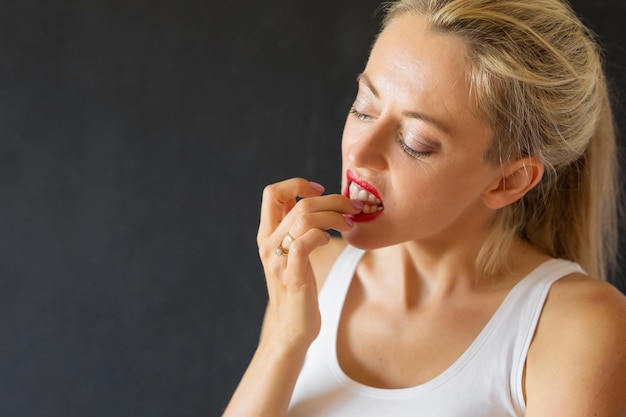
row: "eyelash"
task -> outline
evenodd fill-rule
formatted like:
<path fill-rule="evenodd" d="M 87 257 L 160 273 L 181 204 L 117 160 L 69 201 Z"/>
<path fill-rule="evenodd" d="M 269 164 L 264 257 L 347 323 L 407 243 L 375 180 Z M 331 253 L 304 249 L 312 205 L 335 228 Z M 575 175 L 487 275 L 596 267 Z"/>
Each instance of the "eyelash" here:
<path fill-rule="evenodd" d="M 418 151 L 412 148 L 410 148 L 402 138 L 399 138 L 398 141 L 401 146 L 406 153 L 411 157 L 415 159 L 423 159 L 429 156 L 431 152 L 428 152 Z"/>
<path fill-rule="evenodd" d="M 408 146 L 401 136 L 399 136 L 398 142 L 402 148 L 404 152 L 408 154 L 411 157 L 415 159 L 423 159 L 429 156 L 431 152 L 426 152 L 418 151 Z M 360 120 L 365 121 L 370 119 L 371 117 L 365 114 L 360 112 L 353 106 L 350 109 L 349 113 L 354 116 Z"/>
<path fill-rule="evenodd" d="M 369 120 L 370 118 L 371 117 L 367 115 L 356 110 L 356 107 L 352 106 L 350 109 L 350 114 L 354 115 L 356 117 L 360 120 Z"/>

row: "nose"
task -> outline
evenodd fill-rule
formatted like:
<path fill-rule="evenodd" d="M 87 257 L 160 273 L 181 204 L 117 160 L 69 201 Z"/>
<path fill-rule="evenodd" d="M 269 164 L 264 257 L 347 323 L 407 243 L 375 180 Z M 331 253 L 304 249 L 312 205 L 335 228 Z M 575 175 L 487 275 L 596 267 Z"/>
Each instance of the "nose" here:
<path fill-rule="evenodd" d="M 388 165 L 391 146 L 395 141 L 395 128 L 393 122 L 382 119 L 368 122 L 358 121 L 348 121 L 344 129 L 342 144 L 344 156 L 352 166 L 365 168 L 375 170 L 384 170 Z"/>

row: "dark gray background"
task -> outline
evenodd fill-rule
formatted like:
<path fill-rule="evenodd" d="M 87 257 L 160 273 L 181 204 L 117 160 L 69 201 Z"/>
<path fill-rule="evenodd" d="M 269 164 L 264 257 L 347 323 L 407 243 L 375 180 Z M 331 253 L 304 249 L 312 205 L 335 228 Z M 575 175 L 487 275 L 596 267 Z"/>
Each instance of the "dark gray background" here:
<path fill-rule="evenodd" d="M 355 76 L 362 68 L 377 25 L 376 0 L 311 1 L 275 0 L 206 1 L 0 0 L 0 396 L 0 416 L 219 416 L 254 350 L 266 297 L 255 237 L 263 185 L 299 174 L 324 184 L 329 192 L 339 192 L 341 127 L 355 90 Z M 600 35 L 607 50 L 607 67 L 619 99 L 624 102 L 626 53 L 625 6 L 621 0 L 578 1 L 575 8 Z M 622 131 L 624 109 L 618 111 Z"/>

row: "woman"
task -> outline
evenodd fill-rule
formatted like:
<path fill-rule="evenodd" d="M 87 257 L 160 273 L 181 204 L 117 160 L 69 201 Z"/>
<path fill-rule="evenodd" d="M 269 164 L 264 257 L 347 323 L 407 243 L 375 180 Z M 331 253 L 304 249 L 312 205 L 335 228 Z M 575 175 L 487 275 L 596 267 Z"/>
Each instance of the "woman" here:
<path fill-rule="evenodd" d="M 384 23 L 363 73 L 358 77 L 359 91 L 345 125 L 342 146 L 344 195 L 323 195 L 323 186 L 297 178 L 268 186 L 264 192 L 258 241 L 269 291 L 269 301 L 259 346 L 224 415 L 235 416 L 626 416 L 626 298 L 602 280 L 616 258 L 616 158 L 612 114 L 597 47 L 590 35 L 566 4 L 558 0 L 401 0 L 387 6 Z M 331 239 L 327 229 L 340 231 L 344 239 Z"/>

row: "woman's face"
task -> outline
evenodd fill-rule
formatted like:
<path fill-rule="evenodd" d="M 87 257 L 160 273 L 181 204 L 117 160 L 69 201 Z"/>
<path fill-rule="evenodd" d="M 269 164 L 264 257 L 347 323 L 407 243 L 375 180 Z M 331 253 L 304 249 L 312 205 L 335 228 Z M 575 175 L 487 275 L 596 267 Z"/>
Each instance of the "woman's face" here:
<path fill-rule="evenodd" d="M 465 241 L 484 232 L 493 213 L 483 202 L 483 193 L 501 177 L 500 169 L 485 162 L 482 157 L 490 138 L 490 129 L 474 115 L 466 75 L 466 50 L 463 41 L 452 35 L 433 32 L 426 28 L 426 20 L 419 15 L 408 13 L 394 19 L 380 35 L 373 49 L 363 74 L 359 78 L 358 93 L 345 125 L 342 144 L 344 194 L 370 200 L 362 213 L 352 217 L 357 225 L 343 236 L 349 243 L 362 248 L 375 248 L 408 241 L 427 241 L 448 246 L 452 241 Z"/>

